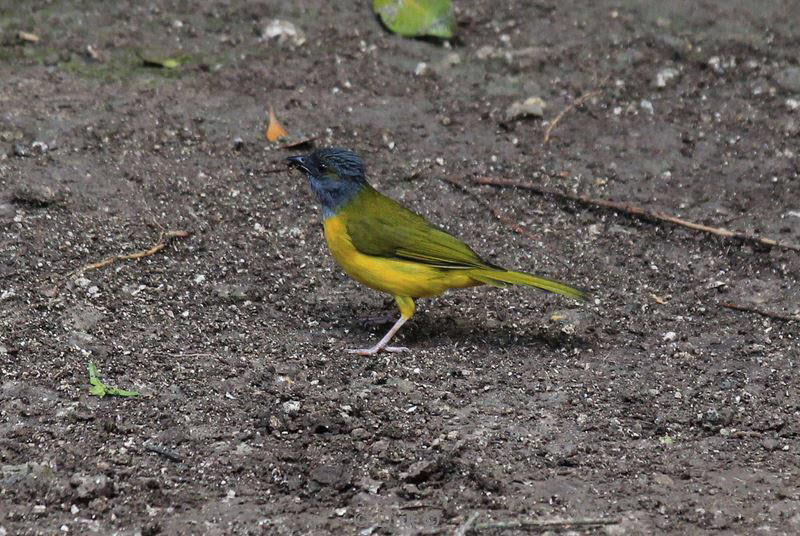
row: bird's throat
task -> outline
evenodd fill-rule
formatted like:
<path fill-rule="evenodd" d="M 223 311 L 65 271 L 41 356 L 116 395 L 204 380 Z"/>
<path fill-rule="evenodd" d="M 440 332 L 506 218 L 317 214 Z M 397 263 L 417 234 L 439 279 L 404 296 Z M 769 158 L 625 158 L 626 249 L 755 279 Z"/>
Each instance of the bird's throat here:
<path fill-rule="evenodd" d="M 366 183 L 360 183 L 352 181 L 319 179 L 312 177 L 310 179 L 310 185 L 319 200 L 323 210 L 323 218 L 326 219 L 336 214 L 339 210 L 350 202 L 367 186 Z"/>

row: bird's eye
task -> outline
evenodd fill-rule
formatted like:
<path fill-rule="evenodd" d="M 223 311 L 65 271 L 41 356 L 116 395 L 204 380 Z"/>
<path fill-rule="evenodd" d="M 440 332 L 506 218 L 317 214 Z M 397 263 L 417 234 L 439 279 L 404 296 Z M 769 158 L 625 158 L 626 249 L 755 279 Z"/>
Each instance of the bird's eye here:
<path fill-rule="evenodd" d="M 328 171 L 328 167 L 327 165 L 323 163 L 319 163 L 318 168 L 321 171 Z"/>

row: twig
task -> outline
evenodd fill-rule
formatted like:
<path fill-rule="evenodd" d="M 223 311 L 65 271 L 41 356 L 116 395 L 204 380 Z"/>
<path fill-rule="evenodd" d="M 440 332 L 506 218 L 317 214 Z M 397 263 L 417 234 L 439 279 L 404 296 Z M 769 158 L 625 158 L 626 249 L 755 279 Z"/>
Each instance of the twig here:
<path fill-rule="evenodd" d="M 547 144 L 549 141 L 552 130 L 553 130 L 567 113 L 581 105 L 587 100 L 592 97 L 600 94 L 603 90 L 597 89 L 587 93 L 575 100 L 563 109 L 550 123 L 546 129 L 544 135 L 543 144 Z"/>
<path fill-rule="evenodd" d="M 518 180 L 487 177 L 479 177 L 472 179 L 474 183 L 487 185 L 516 187 L 559 198 L 574 201 L 587 206 L 608 208 L 622 212 L 627 215 L 651 221 L 666 222 L 695 230 L 713 234 L 718 236 L 756 243 L 772 247 L 777 247 L 800 252 L 800 245 L 752 235 L 717 227 L 713 227 L 688 221 L 660 211 L 653 211 L 624 203 L 592 198 L 586 195 L 572 194 Z"/>
<path fill-rule="evenodd" d="M 790 315 L 767 310 L 752 306 L 742 304 L 738 304 L 730 302 L 721 302 L 720 306 L 730 309 L 745 312 L 751 312 L 766 317 L 786 321 L 800 321 L 800 316 L 796 315 Z"/>
<path fill-rule="evenodd" d="M 459 526 L 457 530 L 454 532 L 454 536 L 465 536 L 472 528 L 475 522 L 479 516 L 479 512 L 473 512 L 463 524 Z"/>
<path fill-rule="evenodd" d="M 602 526 L 619 524 L 619 519 L 591 518 L 574 518 L 576 519 L 554 520 L 546 520 L 526 519 L 496 522 L 479 523 L 473 526 L 471 531 L 476 532 L 483 530 L 510 529 L 538 531 L 550 529 L 561 530 L 576 527 L 585 527 Z"/>
<path fill-rule="evenodd" d="M 187 231 L 178 230 L 162 232 L 157 243 L 146 250 L 124 255 L 113 256 L 98 262 L 92 263 L 70 273 L 70 275 L 96 269 L 102 268 L 111 264 L 117 261 L 126 260 L 134 260 L 154 255 L 163 249 L 171 239 L 188 237 L 191 234 Z"/>
<path fill-rule="evenodd" d="M 491 211 L 497 220 L 513 231 L 522 235 L 537 241 L 541 238 L 510 218 L 504 213 L 470 190 L 461 182 L 457 179 L 452 177 L 440 177 L 445 181 L 455 186 L 474 199 L 480 204 Z"/>
<path fill-rule="evenodd" d="M 177 462 L 182 462 L 182 457 L 174 450 L 164 446 L 148 442 L 145 442 L 143 446 L 147 450 L 153 452 L 162 456 L 172 461 Z"/>

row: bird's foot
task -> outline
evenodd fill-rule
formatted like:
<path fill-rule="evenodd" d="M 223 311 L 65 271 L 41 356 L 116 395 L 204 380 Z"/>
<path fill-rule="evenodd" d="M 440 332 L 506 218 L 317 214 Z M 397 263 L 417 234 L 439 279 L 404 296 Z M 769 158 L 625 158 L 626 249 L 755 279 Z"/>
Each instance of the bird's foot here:
<path fill-rule="evenodd" d="M 387 352 L 397 353 L 404 352 L 410 352 L 410 349 L 406 347 L 392 346 L 382 346 L 377 345 L 373 347 L 368 349 L 353 349 L 347 350 L 348 353 L 360 355 L 369 356 L 374 355 L 382 351 Z"/>

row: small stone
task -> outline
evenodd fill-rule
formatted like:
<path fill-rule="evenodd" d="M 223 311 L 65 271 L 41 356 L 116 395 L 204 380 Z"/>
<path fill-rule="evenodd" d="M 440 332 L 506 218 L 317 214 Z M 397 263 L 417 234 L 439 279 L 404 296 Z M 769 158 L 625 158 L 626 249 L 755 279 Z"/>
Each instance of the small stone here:
<path fill-rule="evenodd" d="M 670 331 L 665 333 L 662 339 L 663 341 L 670 342 L 675 340 L 677 336 L 676 332 Z"/>
<path fill-rule="evenodd" d="M 17 188 L 12 194 L 12 201 L 18 204 L 22 204 L 37 207 L 45 207 L 53 204 L 60 200 L 60 196 L 51 186 L 33 183 L 29 183 Z"/>
<path fill-rule="evenodd" d="M 675 483 L 672 478 L 666 475 L 659 473 L 655 473 L 653 476 L 653 481 L 658 485 L 667 487 L 671 486 Z"/>
<path fill-rule="evenodd" d="M 449 52 L 439 63 L 439 68 L 443 69 L 447 69 L 452 67 L 461 63 L 461 58 L 459 54 L 455 52 Z"/>
<path fill-rule="evenodd" d="M 534 96 L 528 98 L 524 101 L 519 101 L 512 103 L 505 112 L 505 116 L 507 121 L 529 117 L 536 117 L 538 118 L 543 116 L 546 104 L 542 98 Z"/>
<path fill-rule="evenodd" d="M 12 219 L 16 214 L 16 210 L 11 203 L 0 202 L 0 219 Z"/>
<path fill-rule="evenodd" d="M 796 120 L 793 116 L 785 120 L 782 125 L 783 129 L 784 135 L 788 137 L 792 137 L 797 136 L 800 132 L 800 121 Z"/>
<path fill-rule="evenodd" d="M 13 152 L 14 156 L 23 157 L 28 157 L 31 153 L 23 144 L 17 143 L 14 145 Z"/>
<path fill-rule="evenodd" d="M 796 67 L 788 67 L 779 72 L 774 76 L 774 80 L 777 85 L 783 89 L 795 93 L 800 93 L 800 67 Z"/>
<path fill-rule="evenodd" d="M 309 475 L 311 479 L 319 484 L 341 490 L 347 489 L 352 484 L 352 477 L 347 466 L 343 464 L 324 464 L 314 468 Z"/>
<path fill-rule="evenodd" d="M 31 146 L 33 153 L 39 155 L 43 154 L 47 152 L 49 148 L 47 144 L 43 142 L 39 141 L 34 141 Z"/>
<path fill-rule="evenodd" d="M 723 74 L 724 72 L 722 65 L 721 60 L 718 56 L 714 56 L 708 59 L 707 64 L 712 70 L 718 74 Z"/>
<path fill-rule="evenodd" d="M 485 60 L 490 58 L 496 55 L 497 49 L 490 45 L 485 45 L 481 47 L 476 51 L 476 57 L 481 60 Z"/>
<path fill-rule="evenodd" d="M 419 461 L 411 465 L 406 473 L 401 473 L 401 478 L 405 481 L 415 483 L 419 483 L 428 479 L 432 474 L 436 467 L 435 463 L 431 461 Z"/>
<path fill-rule="evenodd" d="M 282 406 L 285 413 L 292 415 L 296 414 L 300 411 L 301 405 L 299 401 L 293 400 L 285 401 Z"/>
<path fill-rule="evenodd" d="M 289 41 L 296 46 L 301 46 L 306 42 L 306 38 L 304 32 L 291 22 L 283 20 L 274 19 L 266 26 L 262 34 L 263 39 L 277 39 L 278 43 L 283 43 Z"/>
<path fill-rule="evenodd" d="M 587 321 L 586 314 L 578 310 L 564 309 L 553 311 L 548 318 L 548 324 L 557 328 L 565 335 L 570 336 L 583 336 L 590 325 Z"/>
<path fill-rule="evenodd" d="M 641 108 L 646 111 L 650 114 L 654 114 L 654 108 L 652 102 L 648 100 L 641 100 L 640 103 L 640 108 Z"/>
<path fill-rule="evenodd" d="M 680 73 L 677 69 L 670 67 L 659 70 L 652 84 L 657 88 L 663 88 L 667 86 L 671 81 L 676 80 L 679 76 Z"/>
<path fill-rule="evenodd" d="M 427 63 L 423 62 L 419 62 L 416 66 L 414 72 L 415 76 L 424 76 L 429 73 L 429 69 Z"/>
<path fill-rule="evenodd" d="M 78 499 L 89 500 L 99 497 L 111 497 L 115 494 L 114 483 L 105 475 L 87 475 L 75 474 L 69 483 L 76 488 L 75 493 Z"/>
<path fill-rule="evenodd" d="M 402 378 L 392 378 L 387 381 L 387 385 L 393 386 L 400 392 L 404 394 L 411 393 L 414 389 L 414 384 L 411 382 Z"/>
<path fill-rule="evenodd" d="M 16 140 L 22 139 L 24 135 L 22 131 L 13 131 L 5 130 L 0 132 L 0 141 L 8 142 Z"/>

